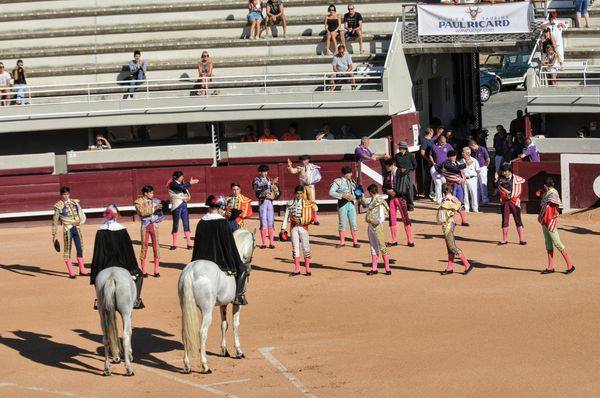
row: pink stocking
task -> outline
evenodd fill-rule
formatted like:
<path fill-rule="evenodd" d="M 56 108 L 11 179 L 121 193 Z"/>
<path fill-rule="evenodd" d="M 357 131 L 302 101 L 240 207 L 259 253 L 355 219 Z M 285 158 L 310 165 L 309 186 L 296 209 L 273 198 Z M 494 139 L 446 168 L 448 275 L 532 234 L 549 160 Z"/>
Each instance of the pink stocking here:
<path fill-rule="evenodd" d="M 502 243 L 506 243 L 508 240 L 508 234 L 509 228 L 507 227 L 503 227 L 502 230 L 503 239 L 502 237 Z"/>
<path fill-rule="evenodd" d="M 460 258 L 464 265 L 466 270 L 470 268 L 471 266 L 464 253 L 465 252 L 461 252 L 460 257 Z"/>
<path fill-rule="evenodd" d="M 564 258 L 567 265 L 567 269 L 571 269 L 573 265 L 572 264 L 566 249 L 563 249 L 563 251 L 561 253 L 563 257 Z"/>
<path fill-rule="evenodd" d="M 89 275 L 89 273 L 86 269 L 84 265 L 84 258 L 82 257 L 77 257 L 77 261 L 79 269 L 79 274 L 82 275 Z"/>
<path fill-rule="evenodd" d="M 64 260 L 68 270 L 69 276 L 75 276 L 75 273 L 73 268 L 71 264 L 71 260 L 70 259 L 66 259 Z"/>
<path fill-rule="evenodd" d="M 461 224 L 467 224 L 467 218 L 465 210 L 460 210 L 459 212 L 461 219 Z"/>
<path fill-rule="evenodd" d="M 155 258 L 154 261 L 154 275 L 158 275 L 160 271 L 160 263 L 159 259 Z"/>
<path fill-rule="evenodd" d="M 143 259 L 142 261 L 141 259 L 141 267 L 142 273 L 144 276 L 147 275 L 148 260 L 147 259 Z"/>
<path fill-rule="evenodd" d="M 554 263 L 553 250 L 547 250 L 548 262 L 547 270 L 548 269 L 554 269 Z"/>
<path fill-rule="evenodd" d="M 453 268 L 455 256 L 454 254 L 448 254 L 448 258 L 447 269 L 449 271 L 453 270 Z"/>
<path fill-rule="evenodd" d="M 294 265 L 295 263 L 294 273 L 299 273 L 300 271 L 300 258 L 298 257 L 294 257 Z"/>
<path fill-rule="evenodd" d="M 179 234 L 175 233 L 172 233 L 172 237 L 173 241 L 172 246 L 177 246 L 177 235 Z"/>
<path fill-rule="evenodd" d="M 266 241 L 267 229 L 260 229 L 261 237 L 262 246 L 264 246 L 266 245 Z"/>
<path fill-rule="evenodd" d="M 357 231 L 351 230 L 351 235 L 353 240 L 353 244 L 355 244 L 355 246 L 358 242 L 358 235 Z"/>
<path fill-rule="evenodd" d="M 311 272 L 310 268 L 310 264 L 311 260 L 310 258 L 305 258 L 304 261 L 305 269 L 306 273 L 310 273 Z"/>
<path fill-rule="evenodd" d="M 525 242 L 524 233 L 524 227 L 522 226 L 517 228 L 519 239 L 520 242 Z"/>
<path fill-rule="evenodd" d="M 378 256 L 376 254 L 372 254 L 372 269 L 373 271 L 377 271 L 378 267 Z"/>
<path fill-rule="evenodd" d="M 193 245 L 193 244 L 190 237 L 190 231 L 184 231 L 184 234 L 187 244 L 188 247 L 192 247 Z"/>
<path fill-rule="evenodd" d="M 340 230 L 339 233 L 339 245 L 343 246 L 344 244 L 345 246 L 345 231 Z"/>
<path fill-rule="evenodd" d="M 397 241 L 397 226 L 395 225 L 390 227 L 391 237 L 391 243 L 396 243 Z"/>
<path fill-rule="evenodd" d="M 268 229 L 269 235 L 269 242 L 270 246 L 273 246 L 274 244 L 275 232 L 274 228 L 270 228 Z"/>
<path fill-rule="evenodd" d="M 388 254 L 384 254 L 383 257 L 385 270 L 388 271 L 392 270 L 390 268 L 389 254 L 388 256 Z"/>

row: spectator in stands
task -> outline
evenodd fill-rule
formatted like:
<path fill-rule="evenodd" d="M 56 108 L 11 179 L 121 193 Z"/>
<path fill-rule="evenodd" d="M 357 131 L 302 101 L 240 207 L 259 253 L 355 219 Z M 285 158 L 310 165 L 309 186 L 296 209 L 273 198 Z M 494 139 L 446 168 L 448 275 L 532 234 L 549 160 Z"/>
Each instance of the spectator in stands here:
<path fill-rule="evenodd" d="M 270 128 L 265 126 L 263 134 L 259 137 L 258 142 L 271 142 L 278 141 L 277 137 L 272 134 Z"/>
<path fill-rule="evenodd" d="M 375 161 L 380 159 L 383 157 L 377 155 L 369 148 L 370 144 L 370 140 L 368 136 L 363 136 L 360 143 L 355 150 L 355 161 L 359 163 L 366 161 L 371 160 Z"/>
<path fill-rule="evenodd" d="M 214 67 L 213 62 L 209 55 L 208 51 L 202 51 L 201 59 L 198 63 L 198 71 L 200 79 L 200 90 L 198 91 L 198 95 L 208 95 L 209 84 L 213 75 L 213 69 Z"/>
<path fill-rule="evenodd" d="M 580 28 L 582 27 L 581 22 L 581 16 L 583 15 L 585 19 L 586 24 L 586 28 L 590 28 L 590 19 L 588 11 L 588 9 L 590 5 L 590 0 L 575 0 L 576 16 L 577 27 Z"/>
<path fill-rule="evenodd" d="M 346 50 L 346 46 L 342 44 L 338 46 L 338 51 L 334 56 L 332 62 L 332 66 L 334 74 L 331 77 L 329 90 L 334 91 L 336 87 L 336 80 L 341 80 L 342 84 L 350 79 L 352 91 L 356 88 L 355 80 L 353 73 L 353 64 L 350 55 Z"/>
<path fill-rule="evenodd" d="M 361 14 L 355 11 L 355 7 L 352 3 L 348 5 L 348 13 L 345 14 L 343 19 L 345 31 L 345 39 L 350 40 L 353 38 L 358 38 L 359 46 L 359 51 L 362 55 L 363 51 L 363 38 L 362 29 L 363 19 Z"/>
<path fill-rule="evenodd" d="M 524 113 L 523 111 L 519 109 L 516 114 L 516 118 L 512 120 L 510 124 L 509 131 L 510 134 L 514 135 L 518 132 L 522 132 L 525 131 L 525 120 Z"/>
<path fill-rule="evenodd" d="M 549 85 L 556 85 L 557 68 L 560 64 L 560 57 L 555 49 L 553 45 L 549 44 L 546 47 L 546 51 L 545 56 L 541 58 L 541 63 L 546 73 L 547 80 Z"/>
<path fill-rule="evenodd" d="M 283 134 L 282 139 L 282 141 L 295 141 L 302 140 L 300 136 L 297 132 L 297 124 L 295 123 L 291 123 L 288 128 L 287 132 Z"/>
<path fill-rule="evenodd" d="M 326 54 L 331 56 L 330 46 L 330 42 L 333 41 L 334 49 L 339 48 L 337 40 L 338 36 L 340 37 L 341 45 L 345 45 L 345 37 L 342 31 L 343 28 L 341 16 L 336 12 L 336 8 L 334 4 L 330 4 L 328 8 L 328 12 L 326 16 L 324 22 L 326 34 Z"/>
<path fill-rule="evenodd" d="M 106 138 L 99 134 L 97 134 L 95 138 L 95 145 L 92 145 L 87 149 L 92 150 L 108 150 L 112 149 L 112 147 L 110 143 Z"/>
<path fill-rule="evenodd" d="M 315 136 L 315 140 L 334 140 L 335 138 L 334 134 L 331 131 L 330 127 L 328 123 L 324 123 L 321 129 L 317 135 Z"/>
<path fill-rule="evenodd" d="M 338 139 L 355 139 L 356 137 L 351 131 L 349 125 L 345 124 L 344 123 L 341 127 L 339 137 L 338 135 Z"/>
<path fill-rule="evenodd" d="M 590 137 L 590 133 L 588 128 L 585 126 L 584 126 L 579 129 L 577 134 L 577 138 L 588 138 Z"/>
<path fill-rule="evenodd" d="M 10 94 L 10 90 L 12 79 L 11 74 L 6 71 L 4 64 L 0 61 L 0 106 L 6 106 L 10 105 L 10 101 L 11 99 Z"/>
<path fill-rule="evenodd" d="M 249 40 L 255 40 L 260 38 L 261 31 L 260 27 L 262 22 L 264 18 L 262 12 L 262 5 L 261 0 L 249 0 L 248 5 L 249 13 L 247 18 L 251 26 L 250 35 Z"/>
<path fill-rule="evenodd" d="M 245 133 L 243 137 L 242 135 L 241 142 L 257 142 L 257 138 L 255 129 L 252 125 L 248 125 L 245 129 Z"/>
<path fill-rule="evenodd" d="M 549 28 L 545 28 L 543 31 L 542 35 L 539 40 L 538 45 L 538 47 L 540 50 L 542 58 L 546 55 L 546 48 L 548 44 L 550 44 L 554 46 L 556 46 L 555 40 Z"/>
<path fill-rule="evenodd" d="M 269 31 L 271 27 L 280 23 L 283 29 L 283 38 L 287 38 L 287 27 L 285 14 L 284 9 L 283 0 L 267 0 L 266 11 L 267 16 L 266 25 L 266 32 L 265 36 L 267 36 Z"/>
<path fill-rule="evenodd" d="M 530 138 L 526 138 L 525 143 L 526 147 L 524 148 L 523 153 L 518 156 L 525 161 L 534 162 L 540 162 L 540 157 L 537 149 L 535 145 Z"/>
<path fill-rule="evenodd" d="M 541 29 L 549 28 L 552 35 L 554 39 L 554 50 L 558 57 L 557 61 L 559 66 L 564 60 L 564 48 L 563 41 L 562 32 L 566 30 L 567 28 L 565 24 L 557 19 L 557 14 L 556 10 L 550 11 L 549 21 L 545 23 L 540 26 Z"/>
<path fill-rule="evenodd" d="M 129 66 L 131 81 L 129 89 L 129 97 L 132 98 L 136 88 L 136 85 L 141 81 L 146 79 L 147 64 L 141 57 L 141 52 L 138 50 L 134 50 L 134 58 L 130 62 Z M 127 98 L 127 96 L 124 97 Z"/>
<path fill-rule="evenodd" d="M 14 82 L 13 87 L 16 92 L 16 101 L 18 105 L 25 105 L 25 90 L 27 83 L 26 78 L 27 80 L 27 73 L 23 65 L 23 60 L 18 60 L 14 69 L 12 73 Z"/>
<path fill-rule="evenodd" d="M 503 158 L 502 163 L 510 163 L 517 158 L 520 153 L 519 149 L 517 145 L 513 136 L 507 135 L 505 139 L 505 144 L 503 148 L 503 152 L 502 154 Z"/>

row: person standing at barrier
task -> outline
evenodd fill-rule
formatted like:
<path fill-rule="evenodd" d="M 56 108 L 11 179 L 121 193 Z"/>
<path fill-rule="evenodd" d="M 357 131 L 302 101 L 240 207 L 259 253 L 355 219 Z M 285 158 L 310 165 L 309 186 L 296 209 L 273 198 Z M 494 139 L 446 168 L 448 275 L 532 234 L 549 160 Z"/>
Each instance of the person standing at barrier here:
<path fill-rule="evenodd" d="M 425 134 L 420 139 L 420 161 L 422 168 L 422 185 L 423 183 L 422 192 L 425 198 L 429 197 L 433 201 L 435 197 L 435 191 L 430 169 L 435 165 L 430 163 L 429 154 L 434 145 L 433 138 L 434 132 L 433 128 L 430 127 L 425 130 Z"/>
<path fill-rule="evenodd" d="M 471 150 L 472 154 L 478 162 L 479 166 L 479 173 L 477 178 L 478 190 L 478 199 L 481 199 L 481 203 L 484 205 L 489 205 L 488 188 L 488 167 L 490 163 L 490 158 L 489 153 L 485 147 L 479 145 L 475 140 L 471 139 L 469 142 L 469 146 Z"/>
<path fill-rule="evenodd" d="M 287 203 L 287 205 L 282 226 L 282 235 L 287 231 L 288 222 L 290 225 L 290 232 L 293 251 L 294 270 L 289 276 L 296 276 L 300 275 L 300 260 L 301 250 L 304 257 L 304 261 L 305 271 L 307 276 L 311 275 L 310 265 L 312 257 L 309 242 L 310 238 L 308 229 L 310 224 L 314 224 L 318 208 L 316 203 L 305 198 L 305 191 L 303 186 L 299 185 L 294 188 L 295 199 Z"/>
<path fill-rule="evenodd" d="M 385 231 L 384 222 L 389 213 L 389 206 L 387 202 L 388 196 L 384 195 L 378 193 L 378 188 L 376 184 L 370 184 L 367 189 L 370 197 L 366 200 L 363 196 L 360 200 L 362 204 L 367 207 L 366 217 L 366 221 L 368 225 L 368 236 L 370 244 L 372 260 L 372 268 L 366 275 L 373 275 L 378 273 L 378 270 L 379 252 L 384 260 L 384 266 L 386 275 L 391 275 L 389 256 L 389 250 L 386 244 L 385 237 Z"/>
<path fill-rule="evenodd" d="M 339 242 L 336 246 L 337 249 L 345 246 L 346 232 L 346 224 L 349 224 L 354 248 L 359 248 L 358 237 L 358 227 L 356 218 L 357 214 L 355 200 L 356 202 L 355 191 L 357 187 L 356 183 L 352 178 L 352 167 L 344 166 L 341 170 L 342 176 L 334 180 L 329 191 L 329 196 L 337 200 L 337 207 L 339 222 Z"/>
<path fill-rule="evenodd" d="M 269 236 L 269 249 L 275 249 L 274 242 L 275 235 L 274 224 L 274 212 L 273 201 L 279 197 L 278 177 L 277 177 L 272 180 L 268 178 L 269 166 L 267 165 L 263 164 L 258 167 L 258 175 L 254 180 L 252 185 L 259 203 L 260 230 L 261 234 L 261 249 L 266 249 L 267 232 Z"/>
<path fill-rule="evenodd" d="M 494 164 L 495 176 L 494 180 L 497 180 L 500 175 L 499 171 L 503 161 L 503 155 L 505 151 L 506 142 L 506 138 L 508 134 L 504 127 L 501 125 L 497 125 L 496 128 L 497 132 L 495 134 L 493 138 L 493 145 L 495 154 L 494 159 Z"/>
<path fill-rule="evenodd" d="M 253 213 L 251 202 L 251 199 L 241 194 L 241 188 L 239 184 L 234 182 L 230 184 L 231 191 L 231 195 L 226 198 L 226 216 L 233 231 L 244 227 L 245 219 L 250 218 Z"/>
<path fill-rule="evenodd" d="M 52 241 L 56 250 L 60 252 L 60 244 L 56 238 L 57 231 L 60 223 L 63 237 L 63 252 L 64 260 L 70 278 L 75 280 L 76 276 L 72 266 L 71 255 L 71 249 L 73 242 L 75 246 L 79 271 L 79 275 L 87 275 L 90 273 L 85 269 L 83 254 L 83 239 L 80 226 L 84 224 L 86 220 L 85 214 L 79 200 L 70 198 L 70 188 L 64 185 L 60 190 L 61 199 L 54 205 L 54 212 L 52 226 Z"/>
<path fill-rule="evenodd" d="M 300 184 L 304 190 L 304 198 L 309 201 L 316 203 L 316 197 L 315 184 L 319 182 L 322 177 L 320 171 L 320 167 L 310 162 L 310 155 L 303 155 L 299 157 L 301 164 L 298 166 L 294 166 L 288 157 L 288 170 L 293 174 L 299 174 Z M 315 215 L 314 225 L 320 225 L 316 210 Z"/>
<path fill-rule="evenodd" d="M 137 49 L 134 53 L 134 58 L 129 64 L 130 75 L 131 81 L 129 89 L 129 97 L 132 98 L 134 93 L 136 89 L 136 85 L 140 84 L 142 80 L 146 80 L 147 64 L 145 61 L 141 59 L 141 52 Z"/>
<path fill-rule="evenodd" d="M 560 199 L 558 192 L 555 188 L 555 184 L 553 178 L 549 177 L 544 180 L 542 191 L 537 193 L 541 198 L 540 211 L 538 219 L 542 227 L 546 249 L 548 257 L 548 265 L 546 269 L 540 273 L 545 274 L 554 273 L 554 256 L 553 247 L 556 247 L 561 253 L 566 263 L 567 269 L 565 274 L 571 274 L 575 269 L 570 259 L 567 251 L 559 236 L 557 228 L 558 218 L 559 212 L 563 205 Z"/>
<path fill-rule="evenodd" d="M 512 214 L 516 225 L 520 243 L 522 245 L 526 245 L 524 234 L 524 229 L 521 217 L 520 197 L 522 192 L 522 186 L 525 182 L 524 178 L 513 174 L 511 163 L 503 163 L 500 168 L 500 176 L 497 182 L 497 188 L 500 194 L 500 198 L 502 219 L 502 240 L 497 244 L 502 245 L 508 244 L 508 235 L 510 215 Z"/>
<path fill-rule="evenodd" d="M 473 268 L 467 259 L 463 251 L 456 245 L 454 232 L 456 224 L 454 220 L 454 215 L 462 209 L 462 204 L 459 199 L 452 195 L 453 189 L 450 185 L 444 184 L 443 189 L 444 198 L 438 209 L 437 216 L 437 220 L 442 226 L 442 231 L 444 235 L 448 256 L 448 261 L 446 269 L 442 273 L 442 275 L 453 274 L 454 259 L 458 256 L 465 267 L 464 275 L 467 275 Z"/>
<path fill-rule="evenodd" d="M 159 245 L 159 223 L 165 219 L 163 212 L 163 206 L 160 200 L 154 198 L 154 188 L 150 185 L 144 185 L 141 190 L 141 196 L 137 198 L 134 203 L 135 211 L 140 218 L 141 228 L 140 234 L 141 246 L 141 252 L 140 257 L 142 273 L 143 277 L 147 277 L 148 261 L 147 255 L 148 247 L 152 241 L 152 246 L 154 258 L 154 277 L 160 277 L 159 266 L 160 266 Z"/>
<path fill-rule="evenodd" d="M 16 66 L 13 70 L 12 74 L 13 80 L 13 88 L 16 92 L 16 103 L 19 105 L 26 105 L 25 96 L 25 91 L 27 84 L 27 72 L 23 65 L 23 61 L 18 59 Z"/>
<path fill-rule="evenodd" d="M 406 169 L 409 179 L 409 194 L 407 197 L 407 202 L 408 210 L 410 211 L 414 210 L 414 206 L 413 202 L 414 198 L 414 183 L 413 174 L 416 168 L 416 160 L 413 154 L 409 152 L 408 147 L 407 141 L 403 140 L 398 144 L 399 152 L 395 155 L 394 159 L 396 166 L 400 169 Z"/>
<path fill-rule="evenodd" d="M 184 176 L 182 171 L 175 171 L 172 176 L 167 185 L 171 203 L 171 211 L 173 218 L 172 237 L 173 241 L 170 250 L 175 250 L 177 247 L 177 241 L 180 219 L 183 224 L 184 234 L 186 241 L 188 250 L 193 249 L 193 246 L 190 235 L 189 216 L 187 202 L 189 202 L 191 198 L 189 190 L 192 185 L 196 184 L 200 181 L 192 177 L 189 182 L 184 182 Z"/>
<path fill-rule="evenodd" d="M 465 207 L 465 211 L 469 212 L 471 208 L 474 212 L 478 212 L 478 176 L 480 172 L 479 166 L 479 162 L 471 157 L 471 147 L 464 147 L 462 151 L 462 160 L 458 163 L 466 165 L 463 171 L 464 179 L 462 185 L 462 190 L 464 198 L 463 202 Z"/>
<path fill-rule="evenodd" d="M 387 174 L 384 179 L 383 190 L 388 196 L 389 212 L 389 221 L 391 236 L 391 240 L 386 246 L 398 246 L 397 229 L 397 213 L 399 212 L 402 219 L 407 237 L 407 243 L 409 247 L 414 247 L 412 236 L 411 222 L 409 217 L 407 205 L 407 197 L 410 191 L 409 188 L 410 181 L 406 169 L 398 169 L 393 159 L 387 159 L 385 163 Z"/>
<path fill-rule="evenodd" d="M 437 143 L 430 148 L 428 156 L 430 165 L 432 164 L 430 171 L 435 189 L 435 195 L 434 199 L 436 203 L 440 204 L 442 199 L 442 184 L 446 182 L 445 179 L 439 170 L 441 166 L 448 158 L 447 153 L 453 149 L 451 145 L 447 144 L 445 136 L 441 135 L 438 138 Z"/>

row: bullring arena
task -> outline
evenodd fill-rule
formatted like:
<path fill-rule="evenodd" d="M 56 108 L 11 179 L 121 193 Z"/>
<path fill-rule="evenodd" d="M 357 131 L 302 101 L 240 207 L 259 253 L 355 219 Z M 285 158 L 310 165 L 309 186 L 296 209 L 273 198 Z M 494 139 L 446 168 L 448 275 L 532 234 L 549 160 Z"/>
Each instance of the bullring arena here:
<path fill-rule="evenodd" d="M 199 374 L 199 360 L 194 361 L 193 374 L 183 374 L 177 278 L 192 253 L 181 246 L 175 251 L 162 250 L 162 278 L 146 278 L 142 295 L 147 308 L 133 312 L 134 377 L 125 377 L 123 364 L 113 365 L 113 377 L 102 377 L 103 358 L 98 313 L 92 309 L 94 292 L 86 276 L 69 281 L 60 255 L 51 248 L 50 221 L 4 224 L 0 231 L 0 289 L 3 298 L 0 308 L 0 397 L 209 397 L 214 396 L 277 397 L 508 396 L 600 396 L 598 328 L 600 309 L 597 289 L 600 279 L 595 252 L 600 233 L 598 209 L 559 218 L 559 229 L 578 271 L 565 276 L 563 258 L 556 257 L 558 273 L 541 277 L 546 261 L 542 233 L 534 214 L 523 215 L 528 245 L 519 247 L 514 229 L 510 233 L 510 245 L 498 246 L 499 216 L 492 207 L 470 217 L 470 227 L 457 227 L 457 241 L 477 269 L 464 277 L 459 263 L 453 275 L 442 277 L 446 256 L 444 241 L 431 202 L 420 202 L 411 214 L 416 247 L 408 248 L 401 233 L 399 246 L 392 248 L 392 275 L 365 276 L 370 260 L 364 215 L 360 215 L 361 248 L 336 248 L 337 216 L 332 213 L 321 215 L 321 226 L 312 226 L 313 276 L 289 278 L 291 243 L 278 241 L 274 250 L 256 248 L 247 296 L 249 303 L 241 312 L 241 342 L 247 358 L 239 360 L 219 356 L 220 327 L 216 310 L 208 341 L 210 375 Z M 94 234 L 100 219 L 89 219 L 83 229 L 85 254 L 91 258 Z M 139 247 L 139 225 L 124 217 L 137 251 Z M 166 244 L 169 227 L 164 223 L 161 229 Z M 252 230 L 258 223 L 255 217 L 246 224 Z M 192 225 L 194 230 L 199 215 L 194 215 Z"/>

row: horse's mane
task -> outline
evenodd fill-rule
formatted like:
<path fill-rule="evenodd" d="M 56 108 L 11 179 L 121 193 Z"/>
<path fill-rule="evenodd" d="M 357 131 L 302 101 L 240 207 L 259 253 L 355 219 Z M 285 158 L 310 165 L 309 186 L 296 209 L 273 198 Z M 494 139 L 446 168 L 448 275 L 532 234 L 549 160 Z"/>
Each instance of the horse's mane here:
<path fill-rule="evenodd" d="M 243 261 L 249 261 L 251 260 L 254 248 L 254 233 L 251 232 L 245 229 L 240 228 L 233 233 L 235 241 Z"/>

